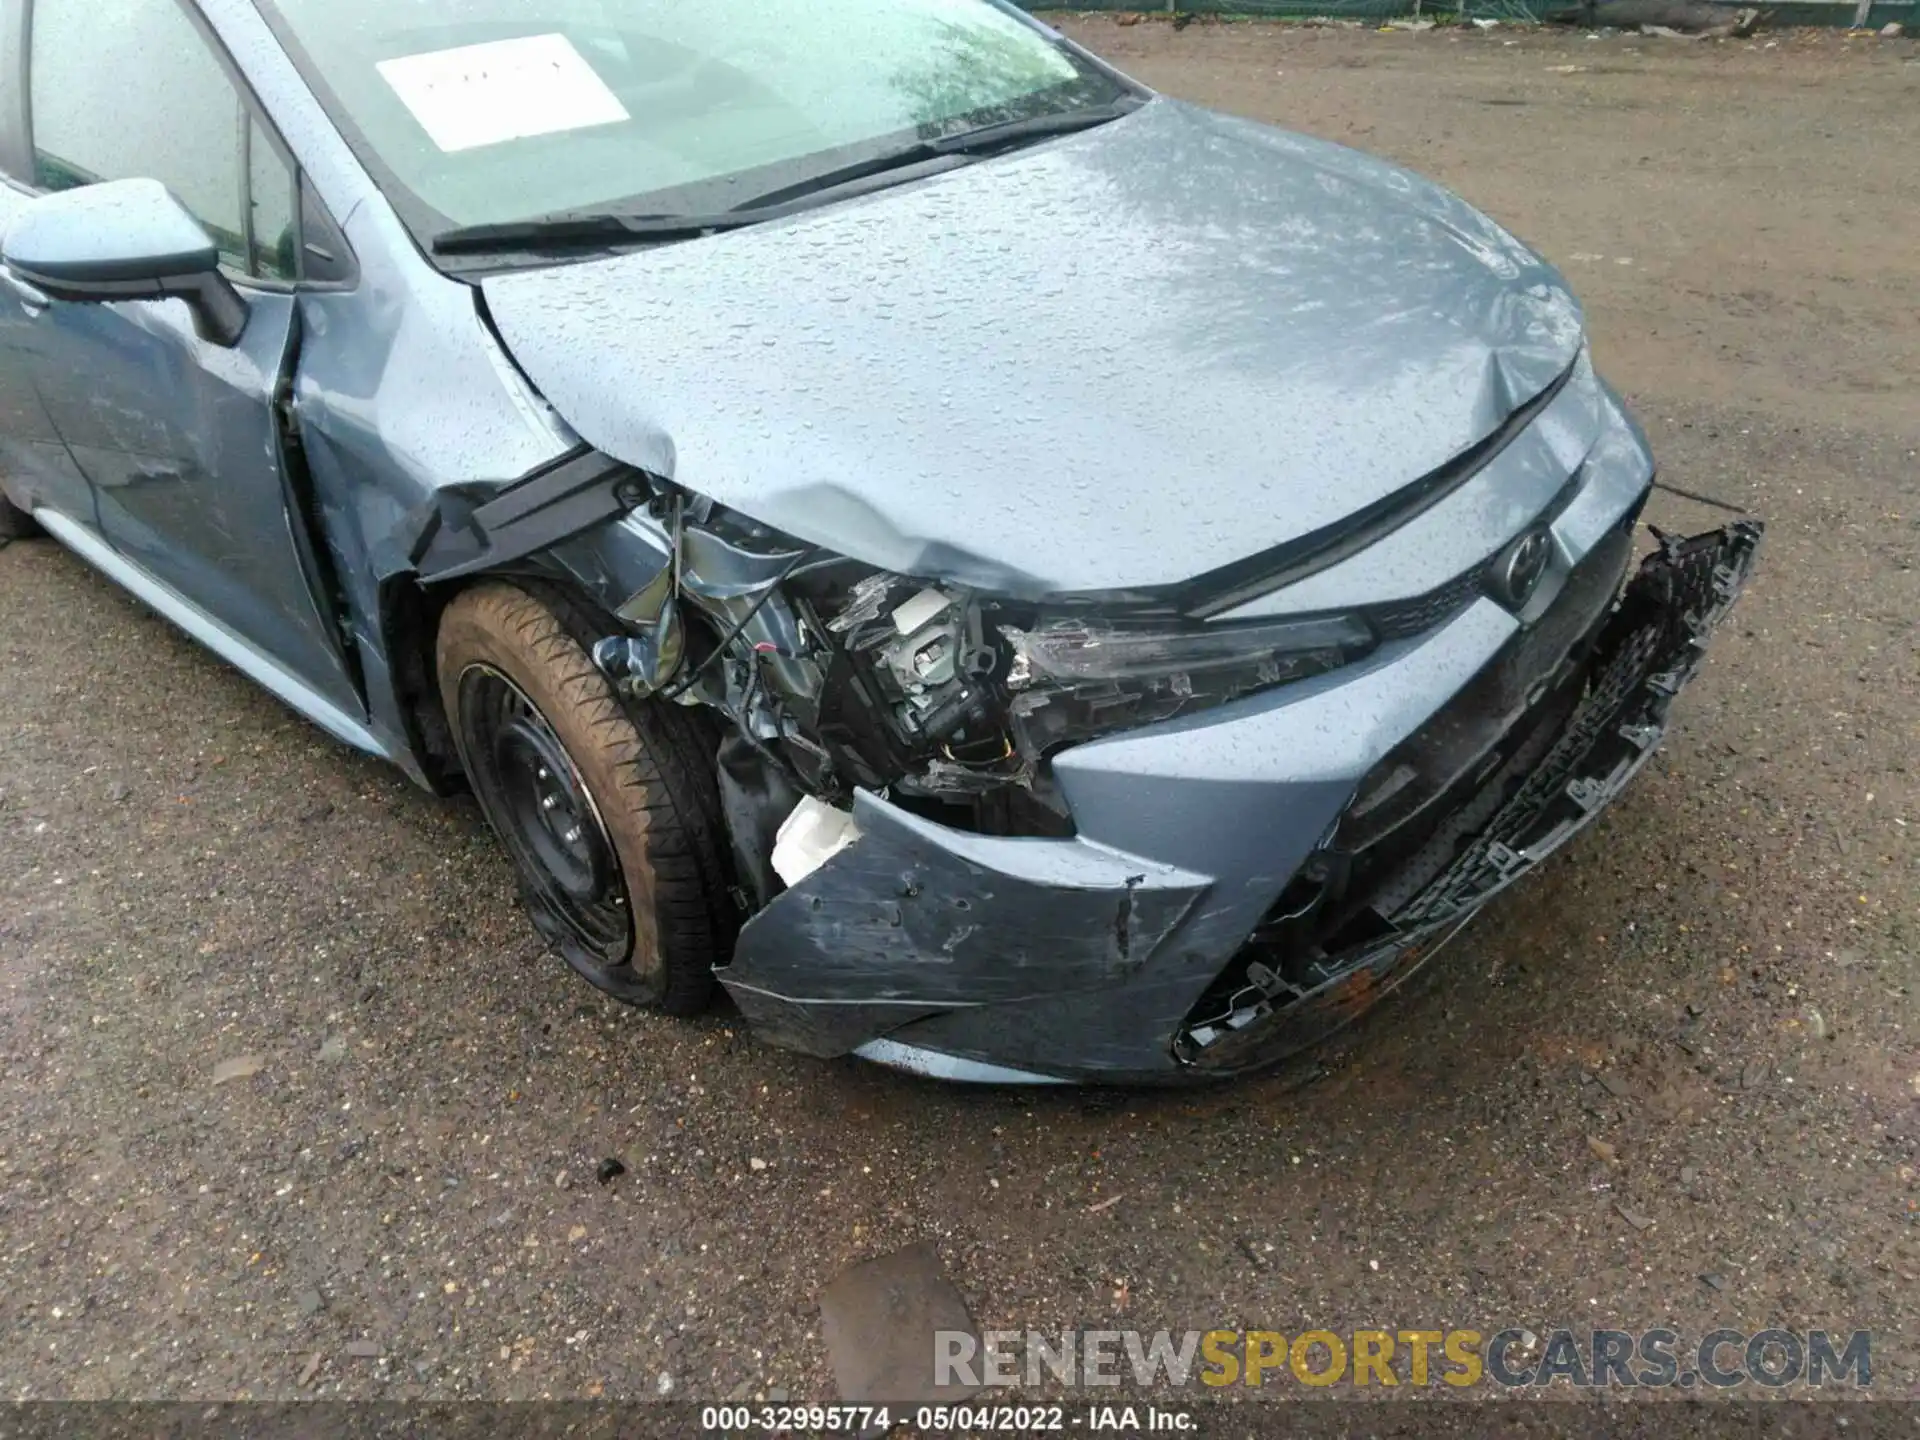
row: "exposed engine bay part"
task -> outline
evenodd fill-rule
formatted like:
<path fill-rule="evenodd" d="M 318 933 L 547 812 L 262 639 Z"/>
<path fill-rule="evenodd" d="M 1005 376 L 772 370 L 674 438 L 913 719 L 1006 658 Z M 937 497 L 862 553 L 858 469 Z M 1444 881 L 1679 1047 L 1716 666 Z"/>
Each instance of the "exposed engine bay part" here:
<path fill-rule="evenodd" d="M 772 866 L 783 882 L 791 887 L 857 840 L 859 831 L 850 814 L 807 795 L 802 798 L 777 831 L 771 857 Z"/>
<path fill-rule="evenodd" d="M 787 770 L 772 764 L 737 733 L 724 733 L 718 745 L 718 789 L 744 908 L 758 911 L 782 891 L 783 883 L 772 868 L 771 858 L 781 822 L 803 798 Z"/>
<path fill-rule="evenodd" d="M 710 706 L 730 718 L 739 743 L 794 793 L 844 807 L 856 787 L 890 790 L 961 808 L 999 788 L 1032 782 L 1034 767 L 1017 759 L 993 679 L 1008 657 L 988 632 L 984 611 L 973 593 L 880 573 L 799 544 L 741 517 L 654 480 L 643 520 L 659 527 L 667 563 L 637 589 L 611 606 L 622 629 L 599 639 L 593 657 L 612 682 L 628 696 Z M 981 824 L 1017 824 L 1016 808 L 1000 803 Z M 1057 803 L 1037 833 L 1059 833 L 1065 820 Z"/>
<path fill-rule="evenodd" d="M 595 645 L 594 660 L 617 686 L 638 699 L 657 693 L 675 676 L 685 655 L 685 634 L 680 617 L 677 565 L 670 565 L 618 609 L 617 616 L 631 627 L 633 633 L 605 637 Z"/>

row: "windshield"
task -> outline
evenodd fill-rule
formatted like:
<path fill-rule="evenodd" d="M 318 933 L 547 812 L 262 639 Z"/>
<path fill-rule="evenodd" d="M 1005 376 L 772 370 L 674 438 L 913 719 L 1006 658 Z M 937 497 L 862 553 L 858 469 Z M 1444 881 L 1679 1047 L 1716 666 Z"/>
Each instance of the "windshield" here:
<path fill-rule="evenodd" d="M 900 145 L 986 125 L 1107 104 L 1130 92 L 1108 74 L 990 0 L 261 0 L 284 42 L 416 234 L 567 212 L 675 213 L 721 210 L 760 191 L 798 183 Z"/>

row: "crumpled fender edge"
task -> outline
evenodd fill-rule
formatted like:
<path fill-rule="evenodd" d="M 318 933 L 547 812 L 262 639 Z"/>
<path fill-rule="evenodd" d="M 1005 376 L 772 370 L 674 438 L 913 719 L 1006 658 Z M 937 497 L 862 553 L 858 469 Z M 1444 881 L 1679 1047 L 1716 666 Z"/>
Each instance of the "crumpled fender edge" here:
<path fill-rule="evenodd" d="M 473 503 L 471 497 L 443 491 L 425 517 L 409 555 L 421 583 L 436 583 L 499 568 L 530 556 L 644 503 L 650 492 L 644 476 L 621 463 L 583 446 Z"/>

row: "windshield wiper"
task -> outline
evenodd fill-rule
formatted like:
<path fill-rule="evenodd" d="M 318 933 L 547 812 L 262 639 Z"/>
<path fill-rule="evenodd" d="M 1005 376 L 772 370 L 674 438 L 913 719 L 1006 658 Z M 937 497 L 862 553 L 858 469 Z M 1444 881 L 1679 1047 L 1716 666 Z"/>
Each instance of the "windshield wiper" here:
<path fill-rule="evenodd" d="M 1104 124 L 1130 113 L 1144 103 L 1140 97 L 1129 96 L 1109 104 L 1049 113 L 985 125 L 943 136 L 924 143 L 936 154 L 974 154 L 1026 141 L 1067 134 Z"/>
<path fill-rule="evenodd" d="M 945 160 L 958 162 L 1017 144 L 1092 128 L 1128 114 L 1142 102 L 1130 96 L 1126 101 L 1102 106 L 1045 114 L 983 126 L 909 144 L 743 200 L 739 208 L 756 210 L 804 199 L 816 199 L 829 192 L 854 185 L 880 175 Z"/>
<path fill-rule="evenodd" d="M 754 224 L 781 213 L 742 208 L 713 214 L 630 214 L 611 212 L 592 212 L 454 227 L 434 235 L 429 243 L 435 254 L 449 254 L 657 240 L 683 239 Z"/>
<path fill-rule="evenodd" d="M 796 202 L 817 199 L 832 191 L 856 186 L 888 173 L 947 162 L 954 164 L 1013 145 L 1092 128 L 1123 116 L 1144 103 L 1134 96 L 1109 105 L 1044 114 L 982 126 L 905 146 L 754 196 L 729 209 L 705 214 L 584 212 L 454 227 L 431 237 L 430 248 L 437 254 L 490 252 L 689 239 L 778 218 L 801 208 Z"/>

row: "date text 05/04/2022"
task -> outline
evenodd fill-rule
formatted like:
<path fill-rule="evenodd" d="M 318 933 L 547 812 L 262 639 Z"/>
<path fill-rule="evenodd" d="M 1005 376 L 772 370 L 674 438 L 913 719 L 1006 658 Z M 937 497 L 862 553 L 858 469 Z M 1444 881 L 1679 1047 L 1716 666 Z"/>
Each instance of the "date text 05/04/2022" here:
<path fill-rule="evenodd" d="M 702 1407 L 699 1424 L 702 1432 L 728 1434 L 769 1433 L 845 1433 L 860 1435 L 884 1433 L 895 1425 L 908 1424 L 922 1434 L 994 1432 L 1020 1434 L 1076 1431 L 1113 1434 L 1193 1434 L 1198 1424 L 1190 1410 L 1173 1407 L 1125 1404 L 1072 1407 L 1055 1404 L 1021 1405 L 941 1405 L 907 1407 L 844 1405 L 723 1405 Z"/>

